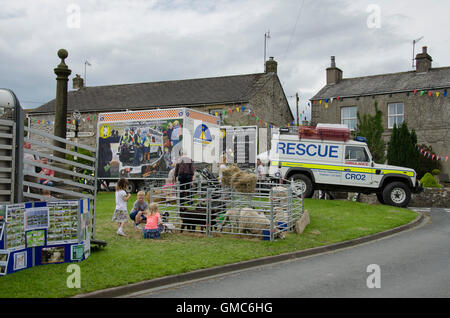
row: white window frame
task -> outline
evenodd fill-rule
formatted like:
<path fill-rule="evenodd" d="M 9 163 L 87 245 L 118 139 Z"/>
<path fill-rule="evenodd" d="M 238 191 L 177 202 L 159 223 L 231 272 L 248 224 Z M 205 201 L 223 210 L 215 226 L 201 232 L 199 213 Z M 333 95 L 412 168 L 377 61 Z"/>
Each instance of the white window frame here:
<path fill-rule="evenodd" d="M 404 103 L 388 103 L 388 129 L 393 129 L 394 123 L 395 123 L 397 127 L 403 123 L 404 119 Z M 402 105 L 402 112 L 400 113 L 399 114 L 397 105 Z M 398 120 L 401 119 L 401 121 Z"/>
<path fill-rule="evenodd" d="M 357 106 L 344 106 L 346 107 L 341 107 L 341 113 L 340 111 L 341 119 L 341 124 L 347 125 L 350 129 L 351 130 L 356 130 L 358 122 L 357 121 Z M 356 111 L 354 117 L 344 117 L 344 109 L 354 109 L 352 108 L 356 109 Z M 351 127 L 348 123 L 348 121 L 351 121 L 355 123 L 354 127 Z"/>

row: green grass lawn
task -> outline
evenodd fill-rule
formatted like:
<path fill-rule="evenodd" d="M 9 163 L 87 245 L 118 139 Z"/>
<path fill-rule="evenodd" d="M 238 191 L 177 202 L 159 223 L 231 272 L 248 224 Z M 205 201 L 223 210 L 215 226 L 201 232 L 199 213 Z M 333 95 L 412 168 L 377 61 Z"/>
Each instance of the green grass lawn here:
<path fill-rule="evenodd" d="M 92 252 L 90 257 L 79 264 L 81 271 L 81 289 L 68 289 L 66 282 L 70 274 L 66 272 L 68 264 L 55 264 L 39 266 L 12 274 L 0 277 L 0 297 L 67 297 L 97 290 L 185 272 L 267 256 L 280 254 L 348 240 L 379 232 L 405 224 L 416 218 L 417 214 L 410 210 L 381 205 L 370 205 L 346 201 L 305 200 L 305 207 L 309 212 L 311 221 L 302 235 L 288 234 L 286 239 L 272 242 L 255 239 L 248 239 L 231 236 L 206 237 L 199 234 L 164 234 L 161 240 L 143 240 L 141 232 L 136 231 L 130 222 L 125 229 L 128 237 L 121 237 L 116 234 L 117 226 L 111 220 L 115 205 L 114 193 L 100 192 L 98 196 L 96 223 L 96 239 L 107 240 L 107 247 Z M 134 194 L 128 202 L 129 211 L 136 197 Z"/>

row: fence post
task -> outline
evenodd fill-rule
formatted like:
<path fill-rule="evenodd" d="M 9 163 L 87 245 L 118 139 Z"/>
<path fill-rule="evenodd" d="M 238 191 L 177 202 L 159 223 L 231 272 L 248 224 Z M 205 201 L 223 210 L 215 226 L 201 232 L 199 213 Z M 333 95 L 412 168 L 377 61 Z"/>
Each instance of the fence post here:
<path fill-rule="evenodd" d="M 206 235 L 207 237 L 211 236 L 211 214 L 212 211 L 211 210 L 212 190 L 213 189 L 209 188 L 207 190 L 207 203 L 206 220 L 207 218 L 206 225 Z"/>
<path fill-rule="evenodd" d="M 24 112 L 16 96 L 14 95 L 16 102 L 14 112 L 16 127 L 15 136 L 15 140 L 13 143 L 16 148 L 12 150 L 15 161 L 15 174 L 12 179 L 13 179 L 13 192 L 14 198 L 12 198 L 14 203 L 19 203 L 23 202 L 23 181 L 24 177 L 23 172 L 23 165 L 24 153 L 23 149 L 24 137 Z"/>
<path fill-rule="evenodd" d="M 273 194 L 273 188 L 271 188 L 270 191 L 270 241 L 273 241 L 274 239 L 274 224 L 273 220 L 274 218 L 273 214 L 274 210 L 274 204 L 273 199 L 274 201 Z"/>

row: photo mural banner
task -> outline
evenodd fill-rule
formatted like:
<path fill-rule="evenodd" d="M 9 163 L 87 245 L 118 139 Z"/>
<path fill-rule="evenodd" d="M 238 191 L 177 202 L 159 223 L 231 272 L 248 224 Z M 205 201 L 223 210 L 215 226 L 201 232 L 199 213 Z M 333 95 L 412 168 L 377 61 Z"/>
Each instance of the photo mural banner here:
<path fill-rule="evenodd" d="M 219 158 L 219 133 L 218 118 L 212 115 L 185 108 L 178 108 L 174 109 L 167 109 L 99 114 L 98 121 L 98 178 L 106 179 L 110 178 L 115 179 L 123 177 L 128 178 L 165 178 L 179 157 L 181 149 L 197 163 L 217 163 Z"/>

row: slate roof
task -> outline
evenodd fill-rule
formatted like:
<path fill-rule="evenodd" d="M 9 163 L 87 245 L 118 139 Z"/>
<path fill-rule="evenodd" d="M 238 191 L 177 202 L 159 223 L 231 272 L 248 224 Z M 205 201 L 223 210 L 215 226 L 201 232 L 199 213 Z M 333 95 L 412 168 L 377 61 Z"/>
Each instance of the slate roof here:
<path fill-rule="evenodd" d="M 345 78 L 335 84 L 325 86 L 315 95 L 310 100 L 340 97 L 348 97 L 385 94 L 411 91 L 418 90 L 430 90 L 435 89 L 450 88 L 450 67 L 443 67 L 441 68 L 431 68 L 428 72 L 420 73 L 413 71 L 385 74 L 370 76 L 351 78 Z"/>
<path fill-rule="evenodd" d="M 102 112 L 117 111 L 129 109 L 133 110 L 163 107 L 199 106 L 212 104 L 243 103 L 247 102 L 270 77 L 277 75 L 272 73 L 258 73 L 254 74 L 206 78 L 140 83 L 117 85 L 86 87 L 68 92 L 68 112 L 75 110 L 82 112 Z M 49 113 L 55 113 L 56 104 L 55 99 L 35 109 L 30 110 L 30 114 Z"/>

